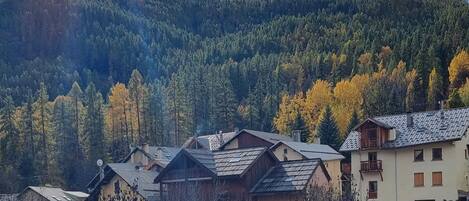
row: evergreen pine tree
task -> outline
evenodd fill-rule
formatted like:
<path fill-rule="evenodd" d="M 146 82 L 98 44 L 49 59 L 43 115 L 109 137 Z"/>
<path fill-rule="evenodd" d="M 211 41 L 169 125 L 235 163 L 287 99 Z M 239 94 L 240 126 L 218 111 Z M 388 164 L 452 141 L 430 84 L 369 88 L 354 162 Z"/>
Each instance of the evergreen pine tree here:
<path fill-rule="evenodd" d="M 20 178 L 20 186 L 25 187 L 31 185 L 36 185 L 39 183 L 37 175 L 36 164 L 36 156 L 35 133 L 34 129 L 33 106 L 34 98 L 31 91 L 28 90 L 26 103 L 22 106 L 20 121 L 20 130 L 22 138 L 23 146 L 26 148 L 21 150 L 20 160 L 19 164 L 18 171 Z"/>
<path fill-rule="evenodd" d="M 146 137 L 144 134 L 145 131 L 142 131 L 142 122 L 145 121 L 141 119 L 142 117 L 142 109 L 144 101 L 144 97 L 145 87 L 143 84 L 143 78 L 139 71 L 136 69 L 134 69 L 131 75 L 131 77 L 128 84 L 129 93 L 132 106 L 133 107 L 135 111 L 137 132 L 137 142 L 141 144 L 144 140 Z"/>
<path fill-rule="evenodd" d="M 11 164 L 15 166 L 19 143 L 19 132 L 16 126 L 15 121 L 15 114 L 16 108 L 15 108 L 13 100 L 11 96 L 8 96 L 3 99 L 3 107 L 0 111 L 0 135 L 4 136 L 0 140 L 0 164 Z"/>
<path fill-rule="evenodd" d="M 48 93 L 45 84 L 41 82 L 40 87 L 37 93 L 36 101 L 33 106 L 34 106 L 35 120 L 37 123 L 38 128 L 40 137 L 40 145 L 38 151 L 40 151 L 41 157 L 41 162 L 40 160 L 42 174 L 41 176 L 42 178 L 41 183 L 49 182 L 51 178 L 49 176 L 49 169 L 50 161 L 49 154 L 50 149 L 48 141 L 50 126 L 50 111 L 48 99 L 49 99 Z"/>
<path fill-rule="evenodd" d="M 321 144 L 325 144 L 330 146 L 336 150 L 339 150 L 340 146 L 339 130 L 338 129 L 335 121 L 332 115 L 331 107 L 327 106 L 324 111 L 321 119 L 318 125 L 317 130 L 317 134 L 320 138 L 320 140 Z"/>
<path fill-rule="evenodd" d="M 103 105 L 103 101 L 102 96 L 96 89 L 95 85 L 91 82 L 86 89 L 85 94 L 85 98 L 86 112 L 84 120 L 84 135 L 87 140 L 88 146 L 88 159 L 93 166 L 97 160 L 105 158 L 105 141 L 104 126 Z"/>
<path fill-rule="evenodd" d="M 346 135 L 348 135 L 352 130 L 352 129 L 360 123 L 360 120 L 357 112 L 355 110 L 352 114 L 351 119 L 350 117 L 349 123 L 347 128 L 347 132 Z"/>
<path fill-rule="evenodd" d="M 450 94 L 448 100 L 448 104 L 450 108 L 455 108 L 464 107 L 464 103 L 462 102 L 461 98 L 457 89 L 453 89 Z"/>

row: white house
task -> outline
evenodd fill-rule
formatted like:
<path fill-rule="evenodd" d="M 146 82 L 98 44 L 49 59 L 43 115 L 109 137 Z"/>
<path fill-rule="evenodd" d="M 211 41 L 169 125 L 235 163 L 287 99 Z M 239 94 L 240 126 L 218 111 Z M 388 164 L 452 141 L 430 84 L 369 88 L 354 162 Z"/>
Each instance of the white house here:
<path fill-rule="evenodd" d="M 351 152 L 352 185 L 361 200 L 398 201 L 447 201 L 466 200 L 469 189 L 468 131 L 469 119 L 469 108 L 445 110 L 404 114 L 371 118 L 364 121 L 351 132 L 340 149 L 343 152 Z"/>

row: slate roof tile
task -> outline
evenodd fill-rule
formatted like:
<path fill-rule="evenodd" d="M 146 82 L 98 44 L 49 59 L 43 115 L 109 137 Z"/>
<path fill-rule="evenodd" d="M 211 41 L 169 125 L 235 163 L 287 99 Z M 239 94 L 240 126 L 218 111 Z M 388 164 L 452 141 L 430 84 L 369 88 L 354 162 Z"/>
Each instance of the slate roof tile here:
<path fill-rule="evenodd" d="M 414 113 L 410 114 L 413 116 L 414 126 L 410 127 L 407 126 L 407 114 L 394 115 L 377 117 L 373 118 L 377 121 L 382 122 L 396 129 L 396 140 L 387 142 L 383 145 L 383 148 L 398 148 L 445 141 L 458 140 L 464 136 L 469 125 L 469 108 L 464 108 L 460 109 L 444 110 L 442 114 L 441 111 L 434 111 Z M 360 145 L 360 134 L 356 131 L 352 131 L 342 145 L 339 151 L 351 151 L 358 150 Z M 443 114 L 444 118 L 441 118 Z"/>
<path fill-rule="evenodd" d="M 285 162 L 281 162 L 270 170 L 253 188 L 251 191 L 253 193 L 270 193 L 275 192 L 294 191 L 303 190 L 307 185 L 309 180 L 313 174 L 315 170 L 320 164 L 320 159 L 312 159 L 308 160 L 290 161 Z"/>

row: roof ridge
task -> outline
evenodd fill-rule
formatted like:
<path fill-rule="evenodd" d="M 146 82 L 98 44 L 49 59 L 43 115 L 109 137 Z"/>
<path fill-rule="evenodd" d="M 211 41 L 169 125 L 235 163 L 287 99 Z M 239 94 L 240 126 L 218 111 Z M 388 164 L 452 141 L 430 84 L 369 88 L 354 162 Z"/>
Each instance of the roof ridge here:
<path fill-rule="evenodd" d="M 405 115 L 408 114 L 404 112 L 404 113 L 395 114 L 383 115 L 371 117 L 368 118 L 380 118 L 389 117 Z M 450 111 L 460 110 L 469 109 L 469 107 L 461 107 L 457 108 L 446 108 L 442 110 L 445 111 L 447 112 Z M 412 112 L 409 114 L 418 114 L 434 112 L 438 112 L 442 109 L 435 110 L 437 109 L 433 110 L 421 111 L 416 112 Z"/>

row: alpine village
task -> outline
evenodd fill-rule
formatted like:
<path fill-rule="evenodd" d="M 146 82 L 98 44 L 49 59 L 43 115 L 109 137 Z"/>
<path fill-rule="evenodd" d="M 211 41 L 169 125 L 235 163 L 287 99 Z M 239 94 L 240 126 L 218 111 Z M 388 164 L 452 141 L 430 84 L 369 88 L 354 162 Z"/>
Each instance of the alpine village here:
<path fill-rule="evenodd" d="M 469 201 L 469 0 L 0 0 L 0 201 Z"/>

